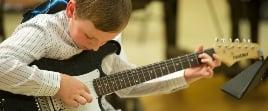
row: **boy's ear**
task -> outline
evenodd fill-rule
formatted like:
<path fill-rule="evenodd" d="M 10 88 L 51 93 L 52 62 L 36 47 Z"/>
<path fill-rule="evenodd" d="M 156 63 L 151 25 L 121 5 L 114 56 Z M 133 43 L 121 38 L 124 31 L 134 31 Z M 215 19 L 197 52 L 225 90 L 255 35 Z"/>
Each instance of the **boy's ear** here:
<path fill-rule="evenodd" d="M 70 0 L 67 5 L 66 10 L 66 11 L 68 18 L 73 18 L 75 9 L 75 2 L 72 0 Z"/>

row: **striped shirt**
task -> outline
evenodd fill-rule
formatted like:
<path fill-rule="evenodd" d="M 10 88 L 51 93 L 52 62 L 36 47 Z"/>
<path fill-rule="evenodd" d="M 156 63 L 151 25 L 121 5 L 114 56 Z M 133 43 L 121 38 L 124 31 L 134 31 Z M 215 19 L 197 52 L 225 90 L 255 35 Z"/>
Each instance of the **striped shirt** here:
<path fill-rule="evenodd" d="M 49 58 L 62 60 L 70 58 L 74 55 L 78 54 L 83 51 L 77 47 L 74 43 L 69 34 L 68 18 L 65 13 L 65 11 L 62 11 L 55 14 L 41 14 L 24 23 L 19 25 L 11 36 L 6 40 L 0 44 L 0 89 L 11 92 L 16 94 L 20 94 L 34 96 L 52 96 L 56 94 L 60 87 L 60 73 L 56 72 L 38 69 L 38 66 L 27 66 L 32 62 L 41 58 Z M 122 97 L 135 97 L 154 94 L 170 93 L 186 87 L 188 86 L 185 80 L 183 75 L 184 71 L 180 71 L 175 73 L 140 84 L 132 87 L 117 91 L 117 94 Z M 134 67 L 125 59 L 124 52 L 119 55 L 113 54 L 106 57 L 103 61 L 102 68 L 106 74 L 112 74 L 116 72 L 128 69 Z M 120 40 L 121 36 L 119 34 L 116 40 Z"/>

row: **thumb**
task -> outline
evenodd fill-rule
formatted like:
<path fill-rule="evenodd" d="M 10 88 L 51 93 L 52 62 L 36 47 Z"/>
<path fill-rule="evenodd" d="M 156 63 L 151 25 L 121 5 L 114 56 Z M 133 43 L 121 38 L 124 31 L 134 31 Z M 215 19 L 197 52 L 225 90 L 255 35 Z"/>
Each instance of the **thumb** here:
<path fill-rule="evenodd" d="M 204 46 L 200 45 L 196 47 L 195 52 L 202 52 L 204 48 L 202 47 Z"/>

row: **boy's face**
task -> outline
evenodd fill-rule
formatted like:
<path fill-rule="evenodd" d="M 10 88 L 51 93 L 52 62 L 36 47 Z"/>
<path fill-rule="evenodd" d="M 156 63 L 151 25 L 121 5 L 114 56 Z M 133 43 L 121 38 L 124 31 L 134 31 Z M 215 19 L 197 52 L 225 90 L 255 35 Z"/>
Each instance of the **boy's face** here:
<path fill-rule="evenodd" d="M 69 22 L 70 22 L 70 28 L 69 26 L 70 31 L 70 35 L 75 43 L 80 49 L 87 50 L 92 50 L 97 51 L 99 48 L 101 46 L 106 43 L 106 42 L 115 38 L 119 33 L 113 32 L 104 32 L 100 30 L 96 29 L 92 22 L 88 20 L 84 20 L 76 19 L 72 18 Z"/>
<path fill-rule="evenodd" d="M 100 46 L 104 45 L 107 41 L 114 39 L 119 33 L 120 32 L 104 32 L 95 28 L 94 24 L 89 20 L 84 20 L 80 19 L 75 16 L 75 2 L 74 0 L 70 0 L 67 5 L 66 12 L 69 22 L 69 33 L 75 43 L 80 49 L 87 50 L 92 50 L 96 51 L 98 50 Z"/>

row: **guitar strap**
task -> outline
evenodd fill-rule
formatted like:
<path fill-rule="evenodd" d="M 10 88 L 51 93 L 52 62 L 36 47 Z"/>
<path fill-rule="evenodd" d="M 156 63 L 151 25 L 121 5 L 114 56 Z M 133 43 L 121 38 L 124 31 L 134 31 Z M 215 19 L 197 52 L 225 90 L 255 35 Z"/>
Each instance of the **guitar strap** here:
<path fill-rule="evenodd" d="M 27 12 L 23 14 L 23 20 L 20 22 L 22 23 L 30 19 L 39 14 L 52 14 L 60 11 L 65 9 L 67 5 L 67 2 L 70 0 L 46 0 L 45 2 L 32 9 L 28 10 Z"/>

